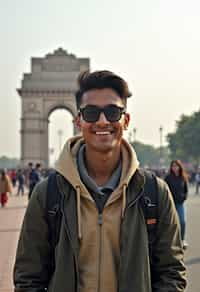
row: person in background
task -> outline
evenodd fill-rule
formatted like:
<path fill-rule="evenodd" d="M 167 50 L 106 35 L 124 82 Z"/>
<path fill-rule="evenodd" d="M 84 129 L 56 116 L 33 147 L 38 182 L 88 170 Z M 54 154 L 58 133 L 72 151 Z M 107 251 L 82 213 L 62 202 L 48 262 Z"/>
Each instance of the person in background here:
<path fill-rule="evenodd" d="M 29 188 L 28 199 L 30 199 L 34 188 L 39 181 L 40 183 L 41 177 L 41 172 L 40 174 L 41 165 L 40 163 L 36 163 L 35 169 L 34 167 L 30 172 L 29 177 Z"/>
<path fill-rule="evenodd" d="M 17 172 L 17 176 L 18 186 L 17 195 L 20 195 L 20 192 L 23 196 L 24 194 L 24 189 L 25 177 L 23 172 L 22 169 L 19 169 Z"/>
<path fill-rule="evenodd" d="M 199 193 L 200 183 L 200 169 L 198 169 L 195 175 L 195 179 L 196 191 L 196 195 L 200 194 Z"/>
<path fill-rule="evenodd" d="M 183 247 L 185 250 L 188 246 L 188 244 L 185 239 L 186 218 L 185 213 L 185 208 L 184 203 L 187 198 L 188 192 L 188 177 L 186 173 L 180 160 L 172 160 L 170 166 L 169 172 L 165 178 L 165 180 L 167 183 L 172 193 L 176 208 L 179 218 L 181 229 L 181 237 L 183 245 Z"/>
<path fill-rule="evenodd" d="M 10 172 L 10 176 L 12 183 L 13 187 L 17 186 L 16 185 L 17 177 L 17 173 L 15 169 L 12 169 Z"/>
<path fill-rule="evenodd" d="M 25 184 L 28 189 L 29 187 L 30 184 L 29 183 L 29 177 L 31 172 L 33 168 L 33 163 L 31 162 L 29 162 L 27 168 L 24 169 L 25 180 Z"/>
<path fill-rule="evenodd" d="M 12 183 L 9 176 L 7 175 L 5 170 L 2 170 L 0 174 L 0 202 L 2 207 L 4 207 L 6 204 L 8 200 L 8 193 L 12 194 Z"/>

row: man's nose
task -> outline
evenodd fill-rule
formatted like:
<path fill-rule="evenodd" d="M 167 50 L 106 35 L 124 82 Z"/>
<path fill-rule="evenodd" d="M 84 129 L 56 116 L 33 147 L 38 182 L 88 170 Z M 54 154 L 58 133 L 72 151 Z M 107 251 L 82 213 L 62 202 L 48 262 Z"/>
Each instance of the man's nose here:
<path fill-rule="evenodd" d="M 109 122 L 106 117 L 104 113 L 102 112 L 101 112 L 98 120 L 97 123 L 109 123 Z"/>

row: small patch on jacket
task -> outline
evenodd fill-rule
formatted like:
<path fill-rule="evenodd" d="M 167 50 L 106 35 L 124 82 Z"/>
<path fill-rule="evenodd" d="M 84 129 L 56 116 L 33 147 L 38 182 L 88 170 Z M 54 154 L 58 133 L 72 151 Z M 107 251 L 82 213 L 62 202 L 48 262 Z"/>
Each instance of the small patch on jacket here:
<path fill-rule="evenodd" d="M 148 219 L 147 220 L 147 224 L 149 225 L 156 224 L 157 221 L 156 218 L 150 218 Z"/>

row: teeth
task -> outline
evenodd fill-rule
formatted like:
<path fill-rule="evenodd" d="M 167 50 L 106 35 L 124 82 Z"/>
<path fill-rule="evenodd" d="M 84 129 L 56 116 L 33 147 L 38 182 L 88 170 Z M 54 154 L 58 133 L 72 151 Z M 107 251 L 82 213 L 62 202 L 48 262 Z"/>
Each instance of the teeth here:
<path fill-rule="evenodd" d="M 97 135 L 106 135 L 110 134 L 110 132 L 96 132 Z"/>

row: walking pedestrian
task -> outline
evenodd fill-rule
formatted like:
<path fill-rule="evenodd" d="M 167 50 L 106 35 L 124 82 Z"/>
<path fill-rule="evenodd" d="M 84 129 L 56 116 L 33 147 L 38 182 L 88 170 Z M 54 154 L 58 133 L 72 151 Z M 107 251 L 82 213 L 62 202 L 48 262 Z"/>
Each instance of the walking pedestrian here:
<path fill-rule="evenodd" d="M 25 177 L 23 172 L 22 169 L 19 169 L 17 172 L 17 176 L 18 186 L 17 195 L 20 195 L 21 192 L 21 195 L 24 195 L 24 191 Z"/>
<path fill-rule="evenodd" d="M 197 196 L 199 194 L 200 182 L 200 169 L 199 169 L 196 174 L 195 177 L 196 191 Z"/>
<path fill-rule="evenodd" d="M 145 184 L 146 176 L 138 167 L 139 163 L 132 147 L 123 137 L 123 133 L 128 127 L 130 120 L 130 115 L 127 110 L 127 99 L 130 95 L 127 84 L 120 76 L 108 71 L 98 71 L 93 73 L 85 72 L 79 76 L 79 86 L 76 96 L 78 113 L 75 122 L 81 134 L 68 140 L 61 154 L 56 167 L 55 182 L 51 180 L 51 175 L 36 186 L 29 202 L 19 240 L 14 270 L 14 278 L 15 292 L 31 291 L 72 292 L 117 292 L 139 292 L 164 291 L 183 292 L 186 286 L 185 269 L 183 261 L 183 250 L 181 244 L 178 220 L 173 200 L 165 182 L 155 177 L 156 189 L 159 198 L 157 207 L 158 221 L 156 228 L 156 240 L 151 253 L 148 246 L 150 242 L 147 233 L 147 226 L 141 204 L 141 200 L 145 196 L 143 189 Z M 46 206 L 55 199 L 57 191 L 60 198 L 60 204 L 56 204 L 54 209 L 50 210 Z M 60 228 L 53 233 L 49 226 L 55 226 L 60 221 Z M 154 224 L 155 220 L 150 219 L 148 224 Z M 54 242 L 57 234 L 59 240 Z M 147 202 L 150 209 L 151 204 Z"/>
<path fill-rule="evenodd" d="M 5 170 L 2 170 L 0 174 L 1 174 L 0 179 L 0 202 L 2 207 L 4 207 L 6 204 L 8 200 L 8 193 L 11 193 L 12 191 L 12 183 L 8 175 L 7 175 Z"/>
<path fill-rule="evenodd" d="M 17 174 L 16 169 L 12 169 L 10 172 L 10 177 L 12 182 L 13 188 L 15 188 L 17 179 Z"/>
<path fill-rule="evenodd" d="M 180 160 L 172 160 L 170 166 L 169 172 L 165 179 L 172 193 L 179 219 L 181 228 L 181 237 L 183 245 L 184 250 L 185 249 L 189 246 L 185 239 L 186 220 L 185 211 L 185 206 L 184 204 L 188 194 L 188 179 L 186 173 Z"/>
<path fill-rule="evenodd" d="M 28 199 L 30 200 L 33 190 L 36 185 L 41 179 L 41 175 L 40 171 L 41 165 L 40 163 L 36 163 L 36 164 L 35 168 L 32 168 L 29 175 L 29 188 Z"/>

